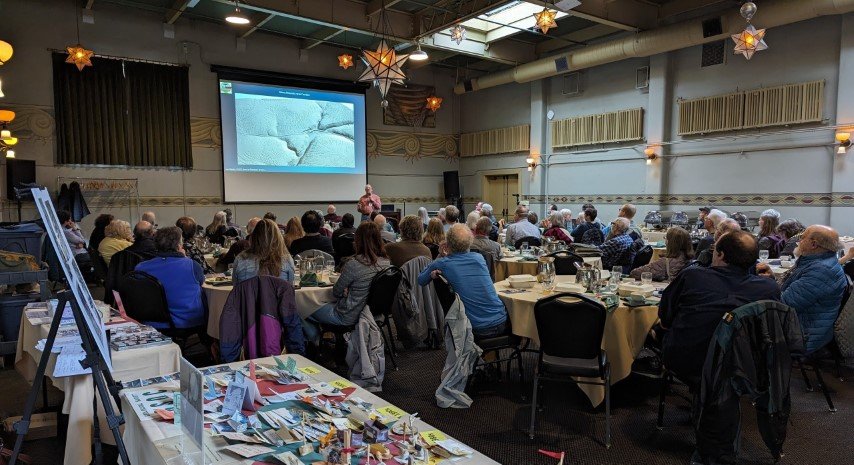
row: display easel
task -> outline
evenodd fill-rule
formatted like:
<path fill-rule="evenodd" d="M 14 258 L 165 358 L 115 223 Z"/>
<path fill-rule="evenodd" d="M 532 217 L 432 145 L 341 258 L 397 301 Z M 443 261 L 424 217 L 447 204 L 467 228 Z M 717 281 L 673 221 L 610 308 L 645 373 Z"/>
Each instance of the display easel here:
<path fill-rule="evenodd" d="M 66 305 L 70 303 L 72 311 L 81 339 L 86 356 L 80 363 L 85 368 L 90 368 L 97 394 L 105 411 L 108 427 L 113 433 L 122 463 L 129 465 L 128 455 L 121 434 L 120 427 L 124 422 L 123 414 L 114 412 L 111 400 L 115 400 L 116 404 L 120 403 L 119 395 L 120 385 L 114 381 L 102 355 L 98 350 L 89 328 L 84 319 L 82 310 L 72 292 L 67 290 L 58 294 L 58 302 L 43 352 L 40 358 L 33 385 L 28 395 L 22 419 L 15 423 L 13 428 L 17 437 L 9 465 L 15 465 L 22 446 L 23 440 L 29 429 L 30 421 L 46 370 L 51 353 Z M 94 410 L 95 433 L 92 438 L 95 448 L 95 464 L 101 464 L 100 438 L 98 432 L 97 401 Z"/>

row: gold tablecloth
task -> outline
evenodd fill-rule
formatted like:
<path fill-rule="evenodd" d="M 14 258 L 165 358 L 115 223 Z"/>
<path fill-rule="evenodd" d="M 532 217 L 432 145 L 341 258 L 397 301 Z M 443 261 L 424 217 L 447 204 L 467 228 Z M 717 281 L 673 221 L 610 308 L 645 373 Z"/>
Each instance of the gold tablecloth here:
<path fill-rule="evenodd" d="M 63 464 L 88 464 L 92 461 L 91 440 L 93 429 L 93 407 L 94 385 L 92 376 L 88 374 L 69 377 L 53 378 L 52 375 L 57 354 L 52 354 L 46 369 L 49 378 L 54 386 L 65 393 L 61 412 L 69 416 L 65 450 Z M 164 375 L 177 372 L 179 368 L 180 348 L 173 343 L 141 349 L 112 352 L 113 378 L 118 381 L 127 381 Z M 25 316 L 21 320 L 16 353 L 15 368 L 28 382 L 32 383 L 36 374 L 38 361 L 43 353 L 35 348 L 36 343 L 41 339 L 47 338 L 50 324 L 33 326 Z M 101 439 L 106 444 L 115 444 L 112 432 L 108 427 L 103 409 L 99 401 L 99 416 Z M 27 453 L 26 443 L 23 451 Z"/>
<path fill-rule="evenodd" d="M 520 257 L 514 256 L 503 258 L 495 263 L 495 277 L 496 281 L 502 281 L 506 279 L 510 276 L 524 274 L 537 275 L 537 261 L 520 261 Z M 584 257 L 584 261 L 600 269 L 602 268 L 601 257 Z"/>
<path fill-rule="evenodd" d="M 207 332 L 209 336 L 219 339 L 219 323 L 221 314 L 229 293 L 234 287 L 230 285 L 214 286 L 203 284 L 203 290 L 207 298 L 208 312 Z M 332 294 L 332 286 L 326 287 L 310 287 L 297 289 L 295 292 L 297 310 L 301 318 L 305 319 L 319 309 L 322 305 L 336 301 Z"/>
<path fill-rule="evenodd" d="M 647 334 L 658 319 L 658 306 L 629 307 L 622 304 L 617 308 L 608 314 L 603 334 L 602 347 L 606 352 L 611 365 L 611 383 L 613 384 L 627 377 L 631 371 L 631 366 L 641 349 Z M 510 294 L 501 292 L 510 288 L 506 280 L 495 284 L 499 296 L 507 308 L 514 334 L 539 342 L 534 312 L 534 307 L 537 301 L 545 296 L 541 285 L 537 284 L 527 292 Z M 579 388 L 586 394 L 593 406 L 598 406 L 604 399 L 604 386 L 578 384 Z M 557 276 L 557 282 L 574 282 L 573 276 Z"/>

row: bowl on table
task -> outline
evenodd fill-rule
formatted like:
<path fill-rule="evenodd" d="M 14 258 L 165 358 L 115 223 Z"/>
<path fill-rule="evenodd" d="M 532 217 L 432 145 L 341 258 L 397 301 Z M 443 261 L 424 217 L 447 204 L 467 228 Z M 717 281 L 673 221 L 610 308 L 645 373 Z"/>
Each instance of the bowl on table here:
<path fill-rule="evenodd" d="M 507 281 L 510 287 L 516 289 L 528 289 L 534 286 L 537 281 L 535 277 L 531 275 L 515 275 L 508 277 Z"/>
<path fill-rule="evenodd" d="M 637 294 L 646 297 L 651 296 L 655 289 L 654 285 L 644 285 L 639 283 L 630 282 L 626 283 L 621 283 L 618 288 L 618 290 L 620 297 L 627 297 L 633 294 Z"/>
<path fill-rule="evenodd" d="M 781 260 L 780 262 L 780 266 L 783 268 L 788 269 L 793 267 L 795 263 L 794 261 L 788 260 Z"/>
<path fill-rule="evenodd" d="M 570 282 L 564 282 L 562 283 L 558 283 L 554 289 L 558 292 L 563 292 L 582 293 L 586 292 L 586 288 L 582 284 L 578 283 Z"/>

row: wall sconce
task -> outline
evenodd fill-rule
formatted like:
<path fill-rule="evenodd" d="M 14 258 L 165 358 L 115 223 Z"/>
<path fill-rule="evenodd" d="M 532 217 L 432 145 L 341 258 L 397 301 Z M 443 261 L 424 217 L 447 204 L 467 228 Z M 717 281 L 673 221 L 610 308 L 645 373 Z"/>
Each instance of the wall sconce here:
<path fill-rule="evenodd" d="M 646 163 L 647 165 L 651 165 L 653 161 L 657 158 L 657 155 L 654 147 L 648 147 L 644 149 L 644 153 L 646 157 Z"/>
<path fill-rule="evenodd" d="M 539 162 L 539 154 L 531 154 L 527 159 L 526 157 L 527 169 L 530 173 L 531 172 L 536 168 Z"/>
<path fill-rule="evenodd" d="M 839 131 L 835 133 L 835 138 L 839 146 L 836 153 L 839 154 L 845 154 L 852 144 L 850 137 L 852 135 L 848 132 L 844 131 Z"/>

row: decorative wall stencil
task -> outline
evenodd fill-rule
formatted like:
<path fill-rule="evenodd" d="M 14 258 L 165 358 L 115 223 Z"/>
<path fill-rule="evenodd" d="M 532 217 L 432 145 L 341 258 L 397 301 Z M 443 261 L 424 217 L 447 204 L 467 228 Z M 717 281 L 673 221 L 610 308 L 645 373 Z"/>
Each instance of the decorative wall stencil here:
<path fill-rule="evenodd" d="M 411 84 L 405 86 L 392 86 L 389 90 L 386 98 L 389 103 L 388 107 L 383 109 L 383 121 L 385 125 L 396 126 L 423 127 L 434 128 L 436 115 L 427 108 L 427 98 L 435 94 L 435 88 L 431 86 Z"/>
<path fill-rule="evenodd" d="M 222 146 L 222 139 L 220 123 L 218 119 L 213 118 L 191 117 L 190 123 L 191 139 L 192 146 L 196 146 L 213 148 Z"/>
<path fill-rule="evenodd" d="M 29 105 L 17 105 L 14 104 L 5 106 L 16 113 L 16 117 L 9 126 L 9 128 L 17 138 L 22 139 L 36 140 L 42 142 L 55 138 L 55 121 L 52 107 Z"/>
<path fill-rule="evenodd" d="M 412 162 L 424 157 L 441 156 L 449 160 L 455 160 L 459 156 L 456 136 L 444 134 L 412 133 L 385 131 L 370 131 L 367 137 L 367 146 L 368 154 L 372 159 L 381 156 L 403 156 L 408 161 Z"/>
<path fill-rule="evenodd" d="M 512 127 L 508 127 L 470 133 L 461 134 L 461 155 L 465 157 L 517 152 L 527 152 L 530 148 L 530 125 L 526 124 Z"/>
<path fill-rule="evenodd" d="M 628 203 L 639 205 L 659 205 L 666 204 L 675 207 L 679 205 L 744 206 L 766 206 L 831 207 L 854 206 L 854 193 L 848 192 L 836 193 L 798 193 L 766 194 L 680 194 L 676 195 L 646 194 L 622 194 L 580 195 L 557 194 L 549 196 L 549 201 L 556 203 L 584 204 L 585 203 L 618 205 Z M 545 202 L 545 196 L 539 195 L 523 195 L 521 199 L 533 202 Z"/>

